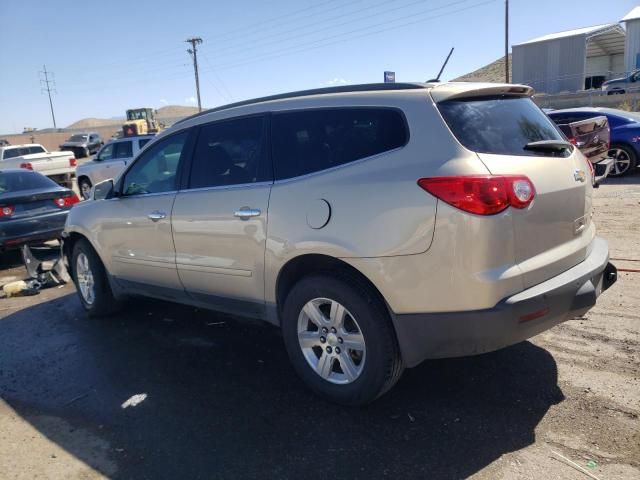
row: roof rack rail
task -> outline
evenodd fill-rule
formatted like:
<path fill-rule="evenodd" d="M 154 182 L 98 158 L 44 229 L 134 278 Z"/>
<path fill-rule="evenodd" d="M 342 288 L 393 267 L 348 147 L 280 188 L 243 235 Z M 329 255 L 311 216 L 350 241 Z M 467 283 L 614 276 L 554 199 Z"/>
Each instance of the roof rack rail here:
<path fill-rule="evenodd" d="M 317 95 L 340 93 L 362 92 L 371 91 L 406 90 L 428 88 L 424 83 L 372 83 L 370 84 L 364 84 L 337 86 L 305 90 L 256 98 L 233 103 L 209 109 L 179 120 L 172 125 L 177 125 L 192 119 L 207 114 L 239 107 L 271 101 Z"/>

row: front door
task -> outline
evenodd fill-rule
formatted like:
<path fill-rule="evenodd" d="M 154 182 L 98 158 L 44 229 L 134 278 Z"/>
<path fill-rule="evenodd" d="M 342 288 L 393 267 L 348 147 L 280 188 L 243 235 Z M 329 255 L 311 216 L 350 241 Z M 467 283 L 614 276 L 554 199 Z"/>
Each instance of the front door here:
<path fill-rule="evenodd" d="M 235 313 L 259 316 L 264 307 L 264 259 L 266 240 L 267 214 L 271 183 L 270 169 L 265 160 L 265 119 L 262 115 L 212 123 L 201 127 L 195 145 L 187 188 L 177 194 L 172 215 L 172 222 L 178 272 L 184 286 L 190 296 L 219 310 Z"/>
<path fill-rule="evenodd" d="M 97 234 L 97 241 L 101 243 L 101 250 L 109 255 L 110 271 L 119 283 L 134 292 L 179 299 L 184 294 L 177 272 L 170 220 L 177 189 L 177 179 L 182 153 L 187 137 L 187 132 L 181 132 L 160 141 L 137 159 L 135 163 L 126 173 L 121 183 L 119 196 L 104 202 L 102 230 Z"/>

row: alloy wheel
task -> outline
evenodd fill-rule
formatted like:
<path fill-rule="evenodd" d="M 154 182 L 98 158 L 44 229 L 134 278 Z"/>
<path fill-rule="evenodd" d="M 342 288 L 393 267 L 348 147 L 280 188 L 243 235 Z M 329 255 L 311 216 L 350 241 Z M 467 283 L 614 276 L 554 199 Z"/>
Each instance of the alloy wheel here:
<path fill-rule="evenodd" d="M 611 173 L 612 176 L 620 176 L 626 173 L 629 169 L 631 164 L 631 160 L 628 153 L 622 149 L 616 148 L 612 148 L 608 153 L 610 158 L 614 159 L 613 169 Z"/>
<path fill-rule="evenodd" d="M 306 303 L 298 315 L 298 341 L 303 354 L 307 362 L 316 373 L 328 382 L 336 384 L 348 384 L 354 382 L 362 373 L 366 358 L 366 345 L 362 331 L 353 315 L 341 304 L 334 300 L 326 298 L 316 298 Z"/>
<path fill-rule="evenodd" d="M 83 299 L 88 305 L 92 305 L 95 300 L 95 286 L 94 277 L 90 267 L 89 260 L 85 253 L 81 252 L 77 255 L 76 264 L 76 277 L 79 289 Z"/>

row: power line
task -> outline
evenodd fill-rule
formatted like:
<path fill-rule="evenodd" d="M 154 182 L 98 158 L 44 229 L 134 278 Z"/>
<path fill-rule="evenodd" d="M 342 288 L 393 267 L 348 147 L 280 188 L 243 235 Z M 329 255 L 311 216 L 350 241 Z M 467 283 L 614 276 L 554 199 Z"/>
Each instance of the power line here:
<path fill-rule="evenodd" d="M 333 25 L 330 21 L 342 19 L 366 11 L 370 11 L 382 6 L 388 5 L 398 0 L 385 0 L 380 2 L 369 5 L 365 8 L 322 19 L 322 20 L 315 19 L 311 24 L 304 24 L 288 30 L 282 31 L 270 36 L 262 37 L 238 44 L 234 46 L 223 48 L 217 48 L 215 52 L 226 52 L 222 56 L 229 55 L 229 51 L 241 50 L 246 50 L 248 46 L 258 43 L 261 48 L 267 45 L 289 42 L 290 40 L 315 34 L 320 32 L 355 23 L 371 18 L 424 3 L 424 0 L 418 0 L 410 3 L 387 9 L 374 13 L 347 20 Z M 291 36 L 287 36 L 279 40 L 263 41 L 301 30 L 304 32 Z M 309 26 L 316 26 L 321 25 L 328 22 L 330 24 L 309 30 Z"/>
<path fill-rule="evenodd" d="M 230 69 L 242 66 L 288 55 L 303 52 L 337 44 L 345 41 L 352 40 L 392 30 L 461 12 L 496 2 L 496 0 L 488 0 L 439 14 L 416 19 L 416 17 L 421 17 L 425 14 L 430 12 L 470 1 L 471 0 L 459 0 L 445 5 L 422 11 L 422 12 L 404 16 L 367 26 L 355 29 L 312 41 L 307 42 L 294 46 L 259 55 L 248 57 L 236 63 L 229 63 L 217 66 L 219 68 Z M 380 26 L 385 26 L 405 19 L 414 19 L 414 20 L 368 32 L 365 31 Z M 365 33 L 353 36 L 350 35 L 364 31 Z"/>
<path fill-rule="evenodd" d="M 218 74 L 212 63 L 209 59 L 207 55 L 203 53 L 203 56 L 207 64 L 209 65 L 210 69 L 209 71 L 214 75 L 220 84 L 221 90 L 211 79 L 210 82 L 214 88 L 220 96 L 224 101 L 233 101 L 234 99 L 226 85 L 222 80 Z M 225 93 L 222 92 L 223 89 Z"/>
<path fill-rule="evenodd" d="M 319 3 L 285 14 L 261 20 L 237 29 L 226 32 L 218 33 L 209 37 L 209 40 L 213 40 L 219 38 L 232 38 L 240 36 L 245 37 L 249 29 L 253 34 L 254 32 L 272 28 L 269 24 L 278 20 L 277 26 L 281 26 L 284 24 L 294 21 L 298 21 L 301 19 L 293 19 L 282 22 L 283 18 L 291 17 L 307 11 L 316 9 L 323 6 L 339 1 L 343 2 L 339 6 L 331 9 L 324 9 L 324 12 L 345 6 L 344 2 L 341 0 L 330 0 Z M 358 0 L 350 3 L 357 3 L 363 0 Z"/>
<path fill-rule="evenodd" d="M 41 85 L 45 85 L 41 89 L 41 93 L 47 92 L 49 100 L 52 117 L 53 121 L 54 129 L 58 129 L 57 128 L 51 96 L 52 89 L 56 93 L 55 88 L 55 83 L 54 76 L 55 76 L 52 72 L 48 72 L 45 65 L 43 65 L 43 71 L 39 72 L 39 73 L 44 75 L 44 79 L 40 78 Z M 51 75 L 51 80 L 49 79 L 49 75 Z M 53 89 L 51 86 L 53 83 Z"/>
<path fill-rule="evenodd" d="M 191 54 L 193 58 L 194 70 L 196 87 L 197 95 L 197 100 L 199 112 L 203 111 L 202 110 L 201 103 L 200 91 L 198 70 L 197 53 L 197 45 L 202 44 L 203 40 L 198 37 L 194 37 L 186 40 L 185 43 L 191 43 L 192 47 L 186 51 Z"/>

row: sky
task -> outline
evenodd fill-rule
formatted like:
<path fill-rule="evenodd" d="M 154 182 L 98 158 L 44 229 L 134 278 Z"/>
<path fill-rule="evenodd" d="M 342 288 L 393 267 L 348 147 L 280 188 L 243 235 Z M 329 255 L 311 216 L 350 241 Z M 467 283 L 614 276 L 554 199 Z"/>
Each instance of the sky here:
<path fill-rule="evenodd" d="M 381 82 L 384 70 L 396 71 L 396 81 L 423 81 L 435 77 L 451 47 L 456 47 L 443 75 L 444 80 L 468 73 L 504 56 L 504 0 L 195 0 L 180 2 L 173 0 L 113 0 L 105 1 L 45 0 L 0 0 L 0 59 L 0 133 L 20 133 L 24 127 L 46 128 L 53 126 L 48 99 L 40 90 L 43 66 L 54 75 L 55 92 L 52 96 L 58 128 L 87 117 L 109 118 L 123 116 L 127 108 L 196 104 L 192 60 L 185 39 L 200 36 L 204 42 L 198 47 L 202 107 L 212 107 L 253 97 L 332 85 Z M 639 2 L 635 0 L 510 0 L 510 45 L 550 33 L 597 24 L 617 22 Z"/>

